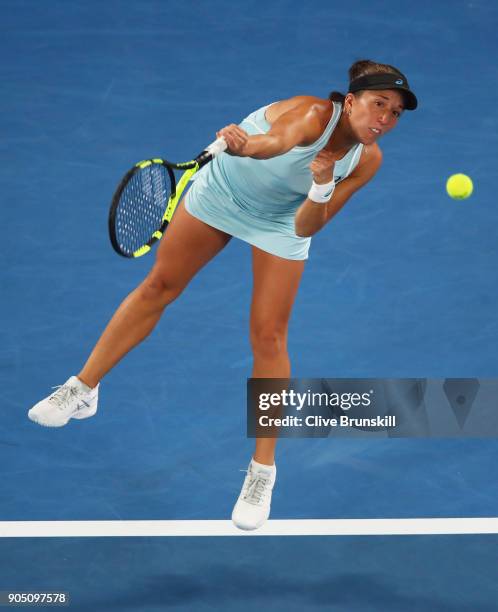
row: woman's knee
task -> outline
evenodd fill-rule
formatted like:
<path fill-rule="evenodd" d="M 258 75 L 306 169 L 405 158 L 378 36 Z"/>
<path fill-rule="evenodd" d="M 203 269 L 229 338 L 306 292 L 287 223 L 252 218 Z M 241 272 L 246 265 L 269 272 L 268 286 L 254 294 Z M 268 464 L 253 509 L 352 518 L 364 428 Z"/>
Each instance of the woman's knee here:
<path fill-rule="evenodd" d="M 140 286 L 140 291 L 143 298 L 149 301 L 153 301 L 165 306 L 174 301 L 182 292 L 184 288 L 180 283 L 176 282 L 166 274 L 152 270 L 150 274 L 144 279 Z"/>
<path fill-rule="evenodd" d="M 279 356 L 283 352 L 287 352 L 287 323 L 281 323 L 265 322 L 251 325 L 251 331 L 250 335 L 252 348 L 254 353 L 263 356 L 270 358 Z"/>

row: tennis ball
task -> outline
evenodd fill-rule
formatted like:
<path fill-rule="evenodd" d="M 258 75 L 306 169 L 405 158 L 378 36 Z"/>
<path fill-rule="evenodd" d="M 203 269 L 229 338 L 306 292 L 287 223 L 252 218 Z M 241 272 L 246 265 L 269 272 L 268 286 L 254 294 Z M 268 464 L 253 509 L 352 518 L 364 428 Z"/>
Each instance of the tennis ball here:
<path fill-rule="evenodd" d="M 464 174 L 454 174 L 447 179 L 446 188 L 448 195 L 454 199 L 466 199 L 472 194 L 473 190 L 473 183 L 470 177 Z"/>

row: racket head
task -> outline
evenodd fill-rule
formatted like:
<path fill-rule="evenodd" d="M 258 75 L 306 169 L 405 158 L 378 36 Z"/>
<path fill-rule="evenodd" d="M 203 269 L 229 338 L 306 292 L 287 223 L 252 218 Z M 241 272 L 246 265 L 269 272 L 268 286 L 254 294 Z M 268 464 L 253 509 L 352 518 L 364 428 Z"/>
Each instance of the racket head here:
<path fill-rule="evenodd" d="M 166 161 L 161 159 L 152 159 L 139 162 L 126 173 L 117 188 L 112 199 L 108 221 L 110 241 L 115 251 L 123 257 L 132 258 L 140 257 L 149 251 L 152 245 L 161 238 L 168 222 L 163 218 L 169 202 L 176 196 L 176 186 L 175 177 L 172 169 Z"/>

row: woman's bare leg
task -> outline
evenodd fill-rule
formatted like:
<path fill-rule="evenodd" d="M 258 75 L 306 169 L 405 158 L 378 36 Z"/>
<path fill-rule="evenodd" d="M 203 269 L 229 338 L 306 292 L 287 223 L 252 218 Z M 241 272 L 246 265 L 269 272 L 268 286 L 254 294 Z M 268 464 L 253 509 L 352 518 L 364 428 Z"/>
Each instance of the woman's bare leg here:
<path fill-rule="evenodd" d="M 291 373 L 290 363 L 287 348 L 287 331 L 292 308 L 305 264 L 305 260 L 289 260 L 278 257 L 253 247 L 253 274 L 254 282 L 250 321 L 252 346 L 254 359 L 252 378 L 289 378 Z M 273 465 L 277 438 L 257 438 L 254 458 L 258 463 Z"/>
<path fill-rule="evenodd" d="M 122 357 L 149 335 L 160 318 L 166 306 L 179 296 L 195 274 L 219 252 L 230 240 L 231 236 L 204 223 L 191 215 L 186 211 L 182 202 L 175 213 L 172 221 L 159 245 L 154 266 L 141 284 L 127 296 L 115 313 L 101 336 L 78 377 L 83 382 L 93 388 L 119 361 Z"/>

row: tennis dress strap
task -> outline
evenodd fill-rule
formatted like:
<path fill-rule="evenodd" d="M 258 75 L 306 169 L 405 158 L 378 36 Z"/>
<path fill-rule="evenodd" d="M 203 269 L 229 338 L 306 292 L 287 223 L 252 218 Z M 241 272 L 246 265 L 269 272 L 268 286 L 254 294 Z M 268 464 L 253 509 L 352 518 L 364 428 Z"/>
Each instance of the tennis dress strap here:
<path fill-rule="evenodd" d="M 341 115 L 342 107 L 340 103 L 333 102 L 333 113 L 325 129 L 319 138 L 314 142 L 309 145 L 303 146 L 296 146 L 295 149 L 303 153 L 318 151 L 324 148 L 338 123 Z"/>

